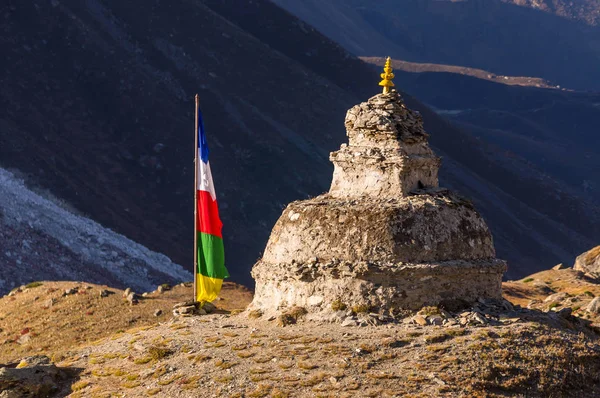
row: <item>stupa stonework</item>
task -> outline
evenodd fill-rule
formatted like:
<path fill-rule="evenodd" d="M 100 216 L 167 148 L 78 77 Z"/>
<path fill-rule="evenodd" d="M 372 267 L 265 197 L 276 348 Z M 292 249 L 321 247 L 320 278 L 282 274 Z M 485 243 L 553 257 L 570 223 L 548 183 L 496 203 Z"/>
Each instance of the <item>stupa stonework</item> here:
<path fill-rule="evenodd" d="M 325 318 L 341 308 L 361 308 L 380 313 L 402 309 L 414 310 L 426 306 L 459 301 L 470 304 L 480 298 L 501 298 L 501 277 L 506 269 L 506 263 L 496 258 L 491 234 L 486 224 L 470 202 L 438 186 L 438 170 L 441 162 L 429 146 L 420 115 L 406 108 L 398 91 L 388 91 L 348 110 L 345 123 L 349 143 L 329 156 L 335 167 L 330 192 L 309 200 L 293 202 L 287 207 L 273 229 L 262 258 L 251 271 L 257 286 L 251 308 L 275 314 L 294 306 L 304 307 L 313 318 Z"/>

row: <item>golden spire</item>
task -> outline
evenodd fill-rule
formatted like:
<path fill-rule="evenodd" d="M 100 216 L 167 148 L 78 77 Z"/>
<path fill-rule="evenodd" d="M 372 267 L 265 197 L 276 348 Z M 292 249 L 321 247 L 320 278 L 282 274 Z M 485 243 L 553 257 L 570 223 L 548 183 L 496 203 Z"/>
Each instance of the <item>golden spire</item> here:
<path fill-rule="evenodd" d="M 387 57 L 384 69 L 384 73 L 381 74 L 381 78 L 384 79 L 378 84 L 383 87 L 383 93 L 388 94 L 391 90 L 391 88 L 395 86 L 392 80 L 394 79 L 395 75 L 394 75 L 391 63 L 391 58 Z"/>

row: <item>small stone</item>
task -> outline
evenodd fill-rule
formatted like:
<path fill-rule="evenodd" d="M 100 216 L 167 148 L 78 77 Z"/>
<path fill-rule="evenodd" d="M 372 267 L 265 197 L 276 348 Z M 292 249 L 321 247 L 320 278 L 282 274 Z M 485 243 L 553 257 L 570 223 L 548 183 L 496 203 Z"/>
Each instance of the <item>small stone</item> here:
<path fill-rule="evenodd" d="M 138 304 L 138 296 L 136 293 L 132 292 L 126 297 L 126 299 L 132 306 L 136 304 Z"/>
<path fill-rule="evenodd" d="M 477 312 L 475 312 L 473 316 L 473 319 L 479 323 L 483 325 L 487 324 L 488 322 L 486 318 L 481 314 Z"/>
<path fill-rule="evenodd" d="M 49 308 L 53 306 L 55 302 L 55 300 L 54 298 L 50 298 L 44 302 L 44 306 L 45 308 Z"/>
<path fill-rule="evenodd" d="M 100 291 L 100 297 L 103 298 L 108 297 L 110 295 L 114 294 L 114 292 L 104 289 Z"/>
<path fill-rule="evenodd" d="M 188 306 L 184 307 L 180 307 L 177 309 L 180 314 L 192 314 L 195 310 L 196 308 L 193 306 Z"/>
<path fill-rule="evenodd" d="M 344 327 L 357 326 L 358 324 L 357 320 L 351 317 L 347 317 L 342 323 L 341 326 Z"/>
<path fill-rule="evenodd" d="M 325 299 L 321 296 L 310 296 L 308 299 L 308 304 L 311 306 L 317 306 L 321 304 L 324 300 Z"/>
<path fill-rule="evenodd" d="M 420 315 L 415 315 L 417 316 L 413 317 L 413 321 L 419 325 L 424 326 L 428 325 L 428 323 L 426 319 L 422 316 Z"/>
<path fill-rule="evenodd" d="M 128 295 L 132 292 L 131 288 L 127 287 L 129 288 L 126 288 L 123 294 L 123 297 L 128 297 Z"/>
<path fill-rule="evenodd" d="M 209 302 L 205 302 L 202 308 L 208 313 L 210 313 L 214 312 L 217 308 L 215 305 Z"/>
<path fill-rule="evenodd" d="M 432 325 L 442 325 L 444 320 L 441 316 L 431 316 L 427 318 L 428 323 Z"/>
<path fill-rule="evenodd" d="M 177 309 L 182 307 L 195 306 L 195 302 L 191 300 L 184 302 L 182 302 L 178 303 L 173 306 L 173 309 Z"/>
<path fill-rule="evenodd" d="M 157 309 L 154 313 L 154 316 L 157 317 L 161 315 L 162 315 L 163 311 L 161 309 Z"/>
<path fill-rule="evenodd" d="M 16 340 L 17 344 L 23 345 L 29 343 L 31 340 L 31 335 L 28 333 L 22 335 Z"/>
<path fill-rule="evenodd" d="M 565 307 L 567 308 L 564 308 L 559 311 L 558 310 L 558 315 L 564 318 L 569 318 L 572 314 L 572 309 L 569 307 Z"/>
<path fill-rule="evenodd" d="M 63 296 L 67 296 L 75 294 L 79 291 L 78 290 L 77 288 L 69 288 L 71 289 L 66 289 L 63 294 Z"/>
<path fill-rule="evenodd" d="M 554 270 L 563 270 L 568 268 L 570 268 L 566 266 L 561 263 L 558 264 L 551 268 Z"/>
<path fill-rule="evenodd" d="M 550 295 L 544 299 L 544 302 L 560 302 L 567 298 L 567 293 L 562 292 L 558 292 L 560 293 L 557 293 Z"/>

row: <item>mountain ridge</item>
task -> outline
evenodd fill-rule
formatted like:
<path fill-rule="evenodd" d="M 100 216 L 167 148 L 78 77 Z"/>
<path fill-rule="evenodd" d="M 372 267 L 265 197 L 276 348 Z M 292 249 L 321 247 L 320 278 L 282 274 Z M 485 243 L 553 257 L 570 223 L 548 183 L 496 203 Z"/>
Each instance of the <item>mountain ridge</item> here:
<path fill-rule="evenodd" d="M 146 7 L 140 0 L 125 4 L 98 0 L 25 3 L 9 0 L 1 10 L 12 17 L 0 20 L 0 46 L 10 63 L 0 76 L 4 88 L 0 95 L 0 164 L 21 170 L 30 184 L 41 186 L 98 222 L 183 265 L 192 263 L 193 221 L 193 93 L 199 92 L 211 153 L 211 164 L 222 216 L 229 271 L 234 281 L 253 284 L 248 271 L 263 249 L 271 228 L 288 202 L 320 194 L 328 188 L 332 168 L 327 155 L 345 141 L 343 119 L 347 109 L 377 93 L 378 72 L 284 10 L 267 1 L 186 1 L 175 4 L 160 0 Z M 404 95 L 408 107 L 421 111 L 434 148 L 447 158 L 442 167 L 442 184 L 456 189 L 475 201 L 496 236 L 498 256 L 510 261 L 512 277 L 529 273 L 550 263 L 568 260 L 591 245 L 587 237 L 594 234 L 594 213 L 582 220 L 585 204 L 527 166 L 523 159 L 505 158 L 496 146 L 482 142 L 443 119 L 409 95 Z M 523 237 L 523 220 L 535 218 L 527 227 L 537 233 Z M 503 217 L 493 215 L 496 207 L 506 208 Z M 23 31 L 24 25 L 40 28 Z"/>

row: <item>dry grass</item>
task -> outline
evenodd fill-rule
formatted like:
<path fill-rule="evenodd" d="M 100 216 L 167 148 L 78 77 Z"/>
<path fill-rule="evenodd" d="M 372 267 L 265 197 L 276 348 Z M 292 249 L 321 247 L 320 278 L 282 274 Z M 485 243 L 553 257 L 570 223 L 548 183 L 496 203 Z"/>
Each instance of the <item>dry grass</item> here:
<path fill-rule="evenodd" d="M 165 316 L 155 317 L 153 312 L 159 309 L 165 314 L 170 314 L 173 304 L 189 299 L 192 295 L 192 288 L 178 285 L 162 294 L 152 294 L 140 301 L 139 305 L 131 306 L 122 300 L 122 290 L 86 283 L 62 282 L 31 282 L 27 291 L 0 298 L 0 342 L 16 340 L 25 327 L 29 328 L 33 335 L 28 345 L 10 344 L 3 344 L 0 350 L 0 363 L 6 363 L 34 353 L 42 352 L 50 356 L 58 355 L 77 346 L 94 342 L 103 343 L 99 340 L 109 337 L 117 332 L 154 326 L 159 322 L 165 321 Z M 250 290 L 231 283 L 225 283 L 221 294 L 226 300 L 217 302 L 218 306 L 226 310 L 245 307 L 253 299 Z M 81 287 L 81 293 L 62 297 L 63 291 L 77 286 Z M 100 299 L 99 292 L 106 289 L 116 293 Z M 55 299 L 53 304 L 50 308 L 45 303 L 50 299 Z M 172 329 L 185 328 L 188 326 L 174 324 Z M 99 358 L 96 363 L 102 363 Z M 28 311 L 21 311 L 26 307 Z"/>
<path fill-rule="evenodd" d="M 79 381 L 88 384 L 74 385 L 74 397 L 109 395 L 118 390 L 129 396 L 189 396 L 268 397 L 307 396 L 323 397 L 462 396 L 485 397 L 516 396 L 562 396 L 566 390 L 574 396 L 600 394 L 600 343 L 596 335 L 574 331 L 573 326 L 547 326 L 549 318 L 538 322 L 526 321 L 500 327 L 468 327 L 464 328 L 424 327 L 405 325 L 386 327 L 342 328 L 338 325 L 298 322 L 283 331 L 269 321 L 238 316 L 227 317 L 215 315 L 180 319 L 176 323 L 121 333 L 85 348 L 86 357 L 76 350 L 55 355 L 64 361 L 61 365 L 84 369 Z M 577 288 L 594 293 L 593 287 L 581 284 Z M 563 280 L 553 280 L 553 286 L 561 285 Z M 592 298 L 584 294 L 577 300 Z M 512 282 L 521 286 L 531 286 L 520 282 Z"/>

